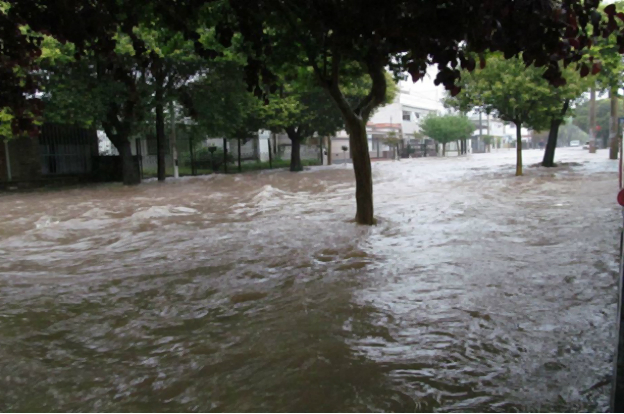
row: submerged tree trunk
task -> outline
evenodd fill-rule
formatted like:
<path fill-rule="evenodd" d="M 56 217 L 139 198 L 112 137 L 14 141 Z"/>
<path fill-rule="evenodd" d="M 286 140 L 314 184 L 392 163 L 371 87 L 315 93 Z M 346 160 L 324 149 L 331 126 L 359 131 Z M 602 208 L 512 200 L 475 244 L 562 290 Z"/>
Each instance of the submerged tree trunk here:
<path fill-rule="evenodd" d="M 609 92 L 610 98 L 610 112 L 609 135 L 609 149 L 610 147 L 609 155 L 609 159 L 613 160 L 617 160 L 618 158 L 619 143 L 618 138 L 618 121 L 617 117 L 618 111 L 618 96 L 616 88 L 612 88 Z"/>
<path fill-rule="evenodd" d="M 115 74 L 120 77 L 129 88 L 126 98 L 119 101 L 114 99 L 107 104 L 105 116 L 101 120 L 103 129 L 109 139 L 117 149 L 120 156 L 122 166 L 122 180 L 125 185 L 134 185 L 141 183 L 141 175 L 138 162 L 136 162 L 132 154 L 131 142 L 129 138 L 132 134 L 135 125 L 144 118 L 137 111 L 140 101 L 140 95 L 137 91 L 137 85 L 135 75 L 132 71 L 121 71 Z M 102 60 L 96 59 L 96 71 L 97 79 L 101 80 L 106 78 L 105 69 L 106 63 Z M 144 72 L 139 72 L 140 76 L 144 76 Z"/>
<path fill-rule="evenodd" d="M 551 119 L 550 128 L 548 138 L 542 163 L 542 166 L 547 167 L 555 167 L 554 160 L 555 150 L 557 143 L 558 131 L 562 120 L 558 119 Z"/>
<path fill-rule="evenodd" d="M 135 185 L 141 183 L 141 178 L 138 163 L 136 163 L 132 154 L 132 148 L 131 143 L 127 136 L 127 125 L 122 125 L 118 120 L 116 116 L 112 117 L 103 122 L 103 127 L 106 134 L 109 139 L 118 151 L 121 160 L 122 174 L 122 180 L 124 185 Z M 112 126 L 111 120 L 116 123 L 115 127 Z"/>
<path fill-rule="evenodd" d="M 522 142 L 521 127 L 521 123 L 519 122 L 515 122 L 516 128 L 516 136 L 517 140 L 516 144 L 517 160 L 516 172 L 516 176 L 522 176 L 523 174 L 522 157 Z"/>
<path fill-rule="evenodd" d="M 445 157 L 446 153 L 446 143 L 442 143 L 442 156 Z"/>
<path fill-rule="evenodd" d="M 365 121 L 360 118 L 347 122 L 347 126 L 349 133 L 349 140 L 356 181 L 356 223 L 370 225 L 375 223 L 374 217 L 373 198 L 372 172 L 371 168 L 370 157 L 368 150 L 368 140 Z"/>
<path fill-rule="evenodd" d="M 290 128 L 286 128 L 287 135 L 291 141 L 291 149 L 290 172 L 299 172 L 303 170 L 300 151 L 301 145 L 301 137 L 299 133 L 300 131 L 291 126 Z"/>
<path fill-rule="evenodd" d="M 326 148 L 327 152 L 327 165 L 332 165 L 332 143 L 331 136 L 328 136 L 327 139 L 327 144 Z"/>
<path fill-rule="evenodd" d="M 341 113 L 349 136 L 350 148 L 356 183 L 356 215 L 355 219 L 358 224 L 371 225 L 375 224 L 373 202 L 373 195 L 372 172 L 367 138 L 366 124 L 374 109 L 385 101 L 387 87 L 386 80 L 385 59 L 380 59 L 375 50 L 371 49 L 366 60 L 366 68 L 372 82 L 370 93 L 353 108 L 345 97 L 340 88 L 341 55 L 336 47 L 331 47 L 331 69 L 329 73 L 315 64 L 314 56 L 309 56 L 309 60 L 317 76 Z"/>
<path fill-rule="evenodd" d="M 157 173 L 158 181 L 165 181 L 166 175 L 166 159 L 165 157 L 166 149 L 165 126 L 163 100 L 163 89 L 157 80 L 157 82 L 155 97 L 156 103 L 156 130 L 157 152 Z"/>
<path fill-rule="evenodd" d="M 290 172 L 298 172 L 303 170 L 302 161 L 301 163 L 300 147 L 301 141 L 299 138 L 291 139 L 292 147 L 291 153 Z"/>
<path fill-rule="evenodd" d="M 549 134 L 542 163 L 542 166 L 547 167 L 554 167 L 554 157 L 557 144 L 558 137 L 558 133 L 560 126 L 564 119 L 569 107 L 569 100 L 565 100 L 562 109 L 560 113 L 560 117 L 551 119 Z"/>
<path fill-rule="evenodd" d="M 130 141 L 126 138 L 118 138 L 114 144 L 116 148 L 117 148 L 121 158 L 123 182 L 124 185 L 135 185 L 141 182 L 138 166 L 134 161 L 134 158 L 132 154 L 131 145 Z"/>

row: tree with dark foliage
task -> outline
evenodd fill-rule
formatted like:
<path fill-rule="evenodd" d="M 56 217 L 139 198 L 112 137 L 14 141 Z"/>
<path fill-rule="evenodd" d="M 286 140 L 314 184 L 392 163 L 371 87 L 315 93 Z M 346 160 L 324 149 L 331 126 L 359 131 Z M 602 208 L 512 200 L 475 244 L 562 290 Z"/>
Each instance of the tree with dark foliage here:
<path fill-rule="evenodd" d="M 305 55 L 301 63 L 313 68 L 318 80 L 341 112 L 349 135 L 356 181 L 356 221 L 361 224 L 373 224 L 373 189 L 366 130 L 366 124 L 374 108 L 383 101 L 387 86 L 384 71 L 387 66 L 396 72 L 408 71 L 415 82 L 424 77 L 428 65 L 435 64 L 439 70 L 435 84 L 442 84 L 454 95 L 460 91 L 455 82 L 460 75 L 460 67 L 473 71 L 477 63 L 468 52 L 477 54 L 481 68 L 486 64 L 484 54 L 488 51 L 501 51 L 506 59 L 520 54 L 525 63 L 545 67 L 544 78 L 554 85 L 564 85 L 560 62 L 565 66 L 580 61 L 584 50 L 592 45 L 591 36 L 606 35 L 619 29 L 615 18 L 624 19 L 624 14 L 615 13 L 615 8 L 606 7 L 604 15 L 597 11 L 598 1 L 567 0 L 560 2 L 540 0 L 526 0 L 511 2 L 507 0 L 462 0 L 432 1 L 394 0 L 372 1 L 346 0 L 338 2 L 327 0 L 305 0 L 294 2 L 279 0 L 261 0 L 254 2 L 231 0 L 230 4 L 236 16 L 236 30 L 254 45 L 248 64 L 248 81 L 259 91 L 268 76 L 262 62 L 265 55 L 287 42 L 289 48 L 298 47 L 298 53 L 292 53 L 293 60 Z M 341 69 L 346 65 L 360 65 L 371 77 L 371 87 L 366 97 L 354 106 L 348 103 L 341 88 Z M 582 75 L 600 70 L 597 62 L 590 66 L 581 66 Z M 620 31 L 616 36 L 620 52 L 624 52 L 624 34 Z"/>
<path fill-rule="evenodd" d="M 478 54 L 480 67 L 485 65 L 484 52 L 502 52 L 506 59 L 520 54 L 525 63 L 545 67 L 544 77 L 556 86 L 565 83 L 560 66 L 578 62 L 595 35 L 607 36 L 617 30 L 616 41 L 620 53 L 624 53 L 624 35 L 615 19 L 624 20 L 624 14 L 607 5 L 603 14 L 597 10 L 599 0 L 522 0 L 511 2 L 507 0 L 388 0 L 378 1 L 344 0 L 339 2 L 332 0 L 259 0 L 252 2 L 245 0 L 174 0 L 128 1 L 107 0 L 50 2 L 45 0 L 8 0 L 0 12 L 0 30 L 3 34 L 0 61 L 1 107 L 11 107 L 22 120 L 28 96 L 14 92 L 17 88 L 32 92 L 34 86 L 29 82 L 18 81 L 12 70 L 17 66 L 28 67 L 38 50 L 36 38 L 17 34 L 22 24 L 27 24 L 31 30 L 76 43 L 78 50 L 89 48 L 99 53 L 112 53 L 117 32 L 126 33 L 133 41 L 139 55 L 142 47 L 133 30 L 143 17 L 152 13 L 159 17 L 159 21 L 193 41 L 198 51 L 208 57 L 215 54 L 200 45 L 198 30 L 206 26 L 202 19 L 213 9 L 222 8 L 229 13 L 215 25 L 216 37 L 226 46 L 237 31 L 251 44 L 247 58 L 246 79 L 256 95 L 263 95 L 267 84 L 273 84 L 276 78 L 263 63 L 265 57 L 281 47 L 297 50 L 288 54 L 292 60 L 312 68 L 320 83 L 342 114 L 350 139 L 356 182 L 356 221 L 361 224 L 374 224 L 372 177 L 365 126 L 374 108 L 383 102 L 387 85 L 384 73 L 386 66 L 397 72 L 408 71 L 415 82 L 424 76 L 428 65 L 435 64 L 439 70 L 436 81 L 456 95 L 460 90 L 455 84 L 462 67 L 472 71 L 478 63 L 467 52 Z M 371 87 L 365 98 L 353 106 L 346 100 L 341 85 L 341 69 L 346 65 L 359 65 L 371 79 Z M 581 75 L 599 71 L 599 63 L 582 64 Z M 18 120 L 15 125 L 26 123 Z"/>

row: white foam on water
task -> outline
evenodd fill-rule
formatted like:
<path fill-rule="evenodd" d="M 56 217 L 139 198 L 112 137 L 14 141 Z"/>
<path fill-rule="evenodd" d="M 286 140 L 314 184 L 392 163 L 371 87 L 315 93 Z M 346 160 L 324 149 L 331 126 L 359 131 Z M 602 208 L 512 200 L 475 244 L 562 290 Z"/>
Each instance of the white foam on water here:
<path fill-rule="evenodd" d="M 190 215 L 198 213 L 198 210 L 186 207 L 178 206 L 153 206 L 148 208 L 140 210 L 131 215 L 131 219 L 142 220 L 146 220 L 158 218 L 164 218 L 169 217 Z"/>

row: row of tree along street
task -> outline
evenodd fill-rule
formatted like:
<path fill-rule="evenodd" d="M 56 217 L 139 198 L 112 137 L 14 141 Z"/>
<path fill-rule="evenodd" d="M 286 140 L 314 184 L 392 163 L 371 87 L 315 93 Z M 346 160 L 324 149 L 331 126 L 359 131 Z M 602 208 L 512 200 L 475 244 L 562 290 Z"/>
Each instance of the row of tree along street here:
<path fill-rule="evenodd" d="M 522 146 L 521 127 L 526 126 L 535 131 L 549 130 L 542 166 L 553 167 L 559 129 L 566 119 L 572 117 L 575 109 L 579 109 L 576 123 L 589 133 L 590 152 L 595 152 L 597 133 L 602 130 L 596 121 L 596 90 L 609 92 L 609 122 L 602 134 L 608 131 L 609 155 L 611 159 L 618 159 L 618 95 L 619 83 L 624 71 L 624 64 L 621 54 L 624 50 L 622 38 L 607 29 L 593 33 L 602 35 L 592 38 L 593 47 L 585 52 L 576 65 L 570 65 L 570 61 L 563 59 L 563 78 L 554 82 L 547 77 L 550 67 L 544 68 L 546 61 L 531 62 L 531 51 L 524 51 L 522 58 L 510 56 L 508 52 L 489 54 L 487 67 L 474 71 L 464 67 L 459 83 L 460 92 L 446 100 L 447 106 L 463 111 L 475 110 L 495 114 L 504 121 L 513 122 L 516 127 L 517 168 L 516 175 L 522 175 Z M 618 2 L 601 10 L 609 16 L 609 27 L 616 27 L 614 15 L 620 20 L 624 20 L 624 3 Z M 582 45 L 575 40 L 566 40 L 569 47 L 577 49 Z M 589 102 L 583 102 L 586 91 L 590 91 Z M 592 18 L 597 21 L 600 16 L 597 11 Z M 568 27 L 567 32 L 574 30 Z"/>
<path fill-rule="evenodd" d="M 184 0 L 106 0 L 50 2 L 46 0 L 4 0 L 0 5 L 0 28 L 3 34 L 0 52 L 0 115 L 16 134 L 33 130 L 41 119 L 101 126 L 122 156 L 125 184 L 138 182 L 131 155 L 130 138 L 153 127 L 158 143 L 159 179 L 164 179 L 164 151 L 167 120 L 174 127 L 178 117 L 190 117 L 210 136 L 244 139 L 261 127 L 287 132 L 295 152 L 302 139 L 316 134 L 322 136 L 343 128 L 348 132 L 356 182 L 356 222 L 369 225 L 374 223 L 372 176 L 367 141 L 366 123 L 377 108 L 394 94 L 388 70 L 397 78 L 407 72 L 415 82 L 425 76 L 428 65 L 438 65 L 437 84 L 443 84 L 452 96 L 448 103 L 464 112 L 473 109 L 496 113 L 504 120 L 535 129 L 558 128 L 584 85 L 580 79 L 590 74 L 609 73 L 599 78 L 600 86 L 618 92 L 613 81 L 620 61 L 624 46 L 624 34 L 619 24 L 624 16 L 614 4 L 601 9 L 598 1 L 570 0 L 562 2 L 490 0 L 453 0 L 418 2 L 407 0 L 360 1 L 354 0 L 255 1 L 225 0 L 188 1 Z M 427 133 L 465 131 L 463 122 L 449 129 L 426 125 Z M 296 155 L 290 169 L 301 169 Z M 549 138 L 547 154 L 555 151 Z M 519 150 L 518 174 L 522 173 Z"/>
<path fill-rule="evenodd" d="M 265 103 L 246 90 L 244 45 L 237 37 L 229 48 L 220 48 L 212 32 L 202 33 L 202 42 L 220 50 L 220 55 L 212 59 L 204 59 L 194 51 L 192 42 L 184 39 L 181 34 L 139 26 L 135 32 L 150 50 L 138 59 L 130 37 L 120 32 L 114 52 L 120 67 L 112 66 L 105 60 L 92 53 L 77 58 L 74 44 L 63 44 L 51 36 L 43 36 L 41 46 L 42 55 L 36 60 L 38 68 L 37 79 L 45 106 L 43 121 L 102 127 L 124 160 L 124 183 L 133 184 L 140 180 L 132 163 L 131 140 L 133 136 L 155 135 L 157 144 L 158 180 L 165 180 L 165 157 L 168 152 L 166 135 L 175 136 L 177 129 L 191 118 L 193 134 L 244 141 L 256 135 L 259 128 L 287 134 L 291 142 L 291 171 L 302 171 L 300 148 L 302 141 L 314 135 L 328 136 L 343 128 L 342 117 L 315 79 L 312 70 L 284 64 L 272 68 L 277 79 L 270 97 Z M 345 75 L 345 98 L 350 101 L 356 101 L 366 96 L 370 81 L 359 71 L 354 69 Z M 396 90 L 392 77 L 387 73 L 388 88 L 384 102 L 393 100 Z"/>

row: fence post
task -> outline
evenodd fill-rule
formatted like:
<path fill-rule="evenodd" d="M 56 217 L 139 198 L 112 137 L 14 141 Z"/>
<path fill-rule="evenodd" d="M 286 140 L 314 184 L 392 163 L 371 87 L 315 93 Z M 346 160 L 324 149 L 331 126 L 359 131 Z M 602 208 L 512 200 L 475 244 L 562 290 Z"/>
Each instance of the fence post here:
<path fill-rule="evenodd" d="M 260 152 L 260 134 L 259 131 L 253 139 L 253 146 L 254 156 L 256 161 L 259 162 L 261 161 Z"/>
<path fill-rule="evenodd" d="M 332 152 L 332 145 L 331 136 L 328 136 L 327 139 L 327 150 L 328 154 L 327 161 L 327 165 L 332 165 L 332 157 L 333 159 Z"/>
<path fill-rule="evenodd" d="M 12 179 L 10 159 L 9 149 L 7 140 L 4 140 L 4 145 L 6 161 L 7 171 L 7 181 L 12 181 Z"/>
<path fill-rule="evenodd" d="M 225 138 L 223 138 L 223 143 L 224 161 L 224 173 L 227 173 L 227 139 Z"/>
<path fill-rule="evenodd" d="M 140 177 L 142 181 L 144 179 L 143 172 L 142 157 L 142 153 L 140 141 L 142 141 L 138 137 L 135 141 L 136 151 L 138 162 Z"/>
<path fill-rule="evenodd" d="M 271 170 L 272 168 L 272 153 L 271 142 L 271 138 L 268 138 L 268 142 L 269 158 L 269 164 Z"/>
<path fill-rule="evenodd" d="M 194 177 L 196 174 L 196 169 L 194 155 L 193 143 L 193 139 L 192 136 L 189 136 L 189 146 L 190 154 L 191 168 L 191 172 Z"/>
<path fill-rule="evenodd" d="M 240 174 L 242 172 L 241 161 L 241 138 L 237 139 L 238 155 L 238 170 Z"/>

